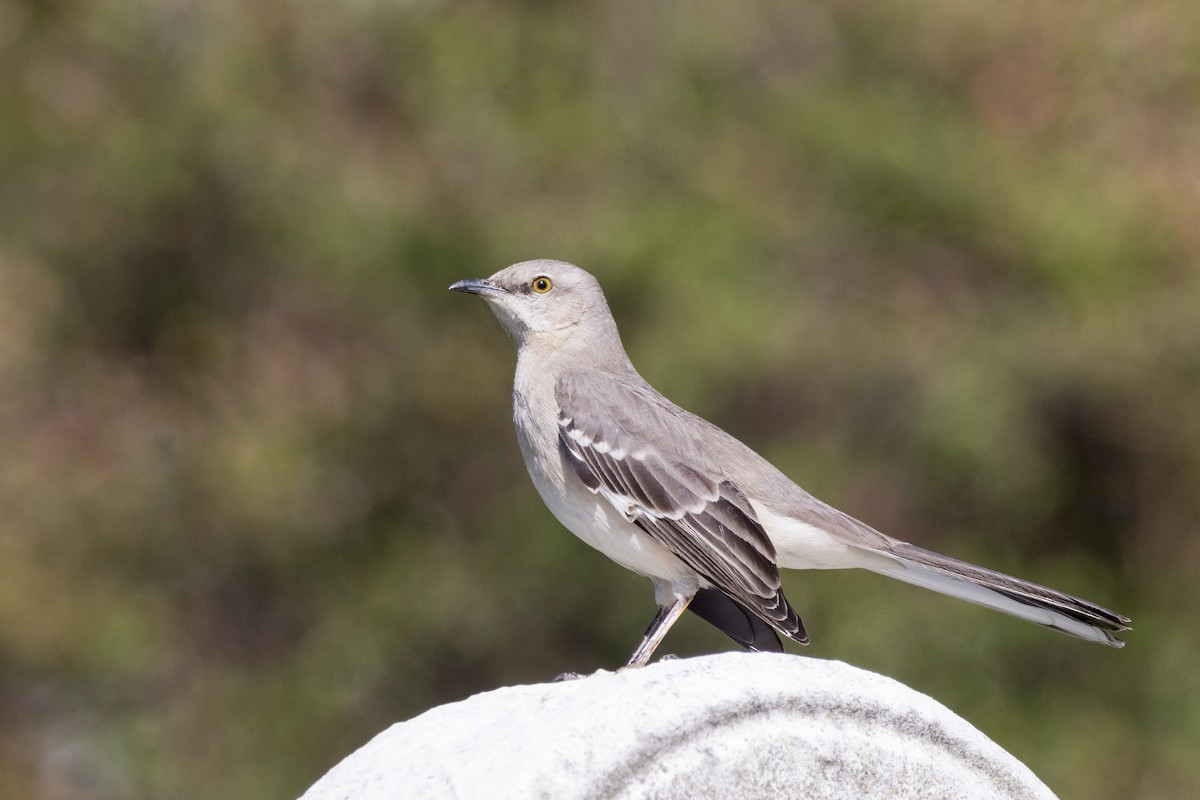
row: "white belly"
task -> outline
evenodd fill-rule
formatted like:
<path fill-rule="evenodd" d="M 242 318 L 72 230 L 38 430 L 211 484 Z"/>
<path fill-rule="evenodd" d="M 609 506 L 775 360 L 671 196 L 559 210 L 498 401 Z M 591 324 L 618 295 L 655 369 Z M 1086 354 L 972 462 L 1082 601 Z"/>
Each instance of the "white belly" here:
<path fill-rule="evenodd" d="M 626 568 L 650 578 L 675 582 L 689 578 L 694 579 L 696 575 L 668 550 L 635 525 L 627 521 L 608 500 L 591 492 L 572 476 L 566 476 L 564 489 L 559 488 L 557 481 L 545 479 L 531 472 L 531 476 L 543 500 L 557 519 L 580 539 Z"/>

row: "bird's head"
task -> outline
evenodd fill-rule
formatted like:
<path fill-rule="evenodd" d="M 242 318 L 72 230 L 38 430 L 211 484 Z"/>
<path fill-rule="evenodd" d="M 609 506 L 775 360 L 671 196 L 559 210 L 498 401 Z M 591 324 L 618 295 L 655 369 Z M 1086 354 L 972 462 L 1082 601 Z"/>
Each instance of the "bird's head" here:
<path fill-rule="evenodd" d="M 512 265 L 485 279 L 461 280 L 450 286 L 451 290 L 478 295 L 483 298 L 509 335 L 520 346 L 535 338 L 548 338 L 561 341 L 568 339 L 577 328 L 614 328 L 602 290 L 595 278 L 582 269 L 566 262 L 550 260 L 533 260 Z"/>

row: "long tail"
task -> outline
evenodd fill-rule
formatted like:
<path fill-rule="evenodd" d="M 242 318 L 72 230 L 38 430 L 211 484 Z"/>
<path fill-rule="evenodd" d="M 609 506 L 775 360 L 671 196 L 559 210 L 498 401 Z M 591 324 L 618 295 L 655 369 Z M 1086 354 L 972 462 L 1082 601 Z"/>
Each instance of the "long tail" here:
<path fill-rule="evenodd" d="M 1130 629 L 1129 618 L 1085 600 L 1056 590 L 973 565 L 893 539 L 895 547 L 879 554 L 891 557 L 871 564 L 867 568 L 900 580 L 997 610 L 1072 635 L 1118 648 L 1125 644 L 1112 634 Z"/>

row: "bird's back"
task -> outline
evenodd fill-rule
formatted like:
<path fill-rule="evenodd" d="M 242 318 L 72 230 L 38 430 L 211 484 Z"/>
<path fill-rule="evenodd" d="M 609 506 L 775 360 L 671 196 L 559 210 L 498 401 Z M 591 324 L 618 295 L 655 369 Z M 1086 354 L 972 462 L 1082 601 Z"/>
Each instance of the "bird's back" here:
<path fill-rule="evenodd" d="M 651 441 L 663 457 L 701 472 L 716 482 L 727 480 L 738 486 L 758 509 L 767 509 L 782 517 L 799 520 L 819 529 L 837 533 L 841 541 L 870 549 L 886 549 L 892 539 L 812 496 L 750 447 L 719 427 L 669 400 L 632 369 L 621 373 L 578 371 L 564 374 L 559 380 L 557 393 L 573 406 L 583 409 L 592 416 L 610 419 L 629 437 L 650 447 Z"/>

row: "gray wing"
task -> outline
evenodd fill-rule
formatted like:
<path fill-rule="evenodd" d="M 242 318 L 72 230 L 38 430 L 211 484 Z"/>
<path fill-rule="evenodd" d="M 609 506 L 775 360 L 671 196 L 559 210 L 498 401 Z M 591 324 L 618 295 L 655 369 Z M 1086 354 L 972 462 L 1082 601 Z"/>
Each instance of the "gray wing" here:
<path fill-rule="evenodd" d="M 780 632 L 799 643 L 809 641 L 800 620 L 783 595 L 773 546 L 742 491 L 731 481 L 718 476 L 705 474 L 679 459 L 666 456 L 654 442 L 683 434 L 672 422 L 672 408 L 649 390 L 616 381 L 570 373 L 561 377 L 556 387 L 559 416 L 558 443 L 563 460 L 588 489 L 604 497 L 629 520 L 671 551 L 737 605 L 759 617 Z M 674 448 L 676 452 L 695 448 L 695 442 Z M 723 625 L 713 622 L 736 639 L 746 643 Z M 713 616 L 727 619 L 729 615 L 701 614 L 706 620 Z M 751 635 L 752 642 L 765 639 Z"/>

